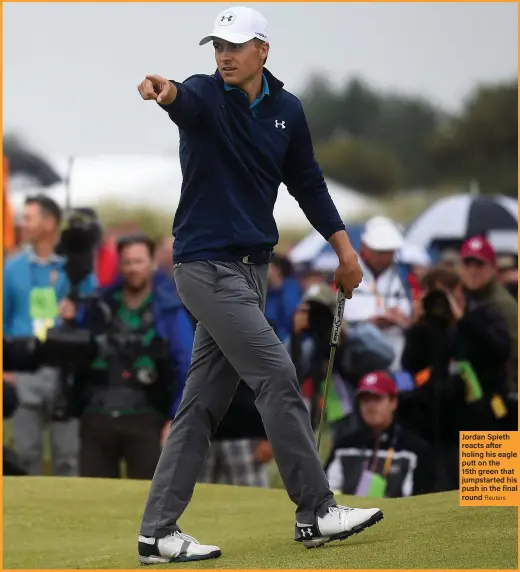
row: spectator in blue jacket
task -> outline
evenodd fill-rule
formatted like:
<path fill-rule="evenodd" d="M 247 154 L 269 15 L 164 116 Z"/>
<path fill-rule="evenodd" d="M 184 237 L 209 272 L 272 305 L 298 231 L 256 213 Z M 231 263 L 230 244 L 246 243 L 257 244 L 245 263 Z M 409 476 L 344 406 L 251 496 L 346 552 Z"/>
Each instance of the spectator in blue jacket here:
<path fill-rule="evenodd" d="M 48 329 L 59 325 L 58 304 L 69 292 L 70 284 L 64 268 L 65 259 L 55 253 L 62 216 L 61 209 L 52 199 L 44 195 L 38 195 L 25 200 L 21 222 L 21 239 L 28 247 L 6 261 L 3 277 L 3 335 L 22 337 L 36 336 L 44 341 Z M 78 434 L 78 420 L 57 420 L 54 416 L 55 404 L 59 391 L 59 373 L 55 368 L 42 367 L 37 373 L 8 372 L 3 375 L 16 387 L 20 405 L 12 418 L 14 447 L 24 469 L 31 475 L 42 474 L 43 431 L 48 427 L 50 435 L 53 474 L 60 476 L 73 476 L 77 474 Z M 95 274 L 90 274 L 80 285 L 80 294 L 89 294 L 96 290 Z"/>
<path fill-rule="evenodd" d="M 168 429 L 179 405 L 190 363 L 194 332 L 188 315 L 176 293 L 173 282 L 162 272 L 154 272 L 154 243 L 145 235 L 135 235 L 119 240 L 118 253 L 121 276 L 116 283 L 100 295 L 105 307 L 104 313 L 99 303 L 92 304 L 86 311 L 81 324 L 96 335 L 106 335 L 105 347 L 85 369 L 77 374 L 75 387 L 76 401 L 81 430 L 80 476 L 115 478 L 120 477 L 120 462 L 125 459 L 128 478 L 151 479 L 160 455 L 162 434 Z M 74 309 L 70 304 L 61 308 L 67 317 L 74 317 Z M 110 310 L 107 318 L 106 307 Z"/>
<path fill-rule="evenodd" d="M 265 316 L 282 342 L 286 340 L 291 333 L 293 317 L 300 303 L 302 294 L 302 289 L 297 279 L 293 276 L 291 264 L 286 258 L 274 255 L 269 264 L 268 281 L 268 287 L 266 301 Z"/>

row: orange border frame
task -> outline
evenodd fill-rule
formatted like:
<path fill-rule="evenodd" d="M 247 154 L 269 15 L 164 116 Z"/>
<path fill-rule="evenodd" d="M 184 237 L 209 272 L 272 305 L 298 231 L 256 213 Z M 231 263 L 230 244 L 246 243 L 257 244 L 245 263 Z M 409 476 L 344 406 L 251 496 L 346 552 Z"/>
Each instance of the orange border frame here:
<path fill-rule="evenodd" d="M 2 479 L 0 479 L 0 524 L 3 520 L 3 487 Z M 3 1 L 0 5 L 0 23 L 3 37 Z M 312 2 L 315 0 L 270 0 L 274 2 L 288 1 L 291 2 Z M 2 532 L 0 535 L 0 554 L 3 554 L 3 527 L 0 525 Z M 3 121 L 3 93 L 0 96 L 0 109 L 2 112 L 0 116 L 0 121 Z M 518 508 L 518 539 L 520 548 L 520 508 Z M 450 569 L 450 572 L 473 572 L 478 569 L 467 570 L 459 569 Z M 184 569 L 173 566 L 170 568 L 179 572 L 189 572 L 190 569 Z M 0 220 L 3 220 L 3 201 L 0 201 Z M 3 264 L 3 252 L 2 255 L 2 268 L 0 268 L 0 285 L 2 284 Z M 50 572 L 76 572 L 73 570 L 65 570 L 60 569 L 56 570 L 50 570 Z M 381 569 L 375 570 L 368 570 L 365 572 L 389 572 L 389 570 Z M 276 572 L 297 572 L 292 570 L 286 569 L 280 570 L 276 569 Z M 0 367 L 2 367 L 3 361 L 2 351 L 0 348 Z M 517 4 L 519 3 L 511 0 L 505 0 L 500 3 L 510 3 Z M 441 569 L 428 569 L 428 572 L 441 572 Z M 100 570 L 88 569 L 92 572 L 106 572 L 106 570 Z M 3 42 L 0 45 L 0 54 L 3 56 Z M 415 571 L 403 569 L 397 569 L 403 572 L 415 572 Z M 248 572 L 270 572 L 266 569 L 255 571 Z M 334 2 L 342 2 L 351 0 L 330 0 Z M 400 0 L 406 2 L 416 2 L 419 0 Z M 222 0 L 208 0 L 211 2 L 217 2 L 222 3 Z M 0 405 L 2 405 L 2 393 L 0 390 Z M 3 570 L 3 559 L 0 563 L 0 570 Z M 141 2 L 141 0 L 127 0 L 129 2 Z M 474 2 L 474 0 L 459 0 L 463 2 Z M 380 0 L 384 2 L 393 2 L 396 0 Z M 485 572 L 498 572 L 494 569 L 492 570 L 485 570 Z M 334 569 L 338 572 L 347 572 L 346 570 L 342 570 Z M 520 163 L 520 148 L 517 155 Z M 167 2 L 170 0 L 154 0 L 161 2 Z M 14 2 L 26 2 L 23 0 L 14 0 Z M 517 125 L 520 131 L 520 118 Z M 46 0 L 33 0 L 37 2 L 42 2 Z M 2 429 L 0 426 L 0 438 L 2 435 Z M 475 0 L 479 3 L 486 0 Z M 92 2 L 96 0 L 86 0 L 86 2 Z M 214 568 L 214 570 L 226 570 L 224 569 Z M 316 572 L 326 572 L 318 569 Z M 131 572 L 131 569 L 123 571 L 126 572 Z M 520 174 L 517 181 L 520 183 Z M 516 49 L 520 52 L 518 44 Z M 120 2 L 126 0 L 114 0 Z M 435 2 L 443 0 L 432 0 Z M 369 3 L 375 0 L 368 0 Z M 454 0 L 447 0 L 451 3 Z M 1 312 L 1 302 L 0 304 L 0 314 Z M 114 569 L 119 571 L 124 569 Z M 190 1 L 199 1 L 197 0 L 187 0 Z M 517 71 L 517 80 L 518 78 L 518 69 Z M 520 106 L 520 97 L 519 99 L 519 108 Z M 2 146 L 2 142 L 0 142 L 0 147 Z M 3 241 L 3 232 L 2 234 L 2 243 Z M 519 249 L 520 247 L 520 239 L 519 241 Z M 496 0 L 490 0 L 493 2 Z"/>

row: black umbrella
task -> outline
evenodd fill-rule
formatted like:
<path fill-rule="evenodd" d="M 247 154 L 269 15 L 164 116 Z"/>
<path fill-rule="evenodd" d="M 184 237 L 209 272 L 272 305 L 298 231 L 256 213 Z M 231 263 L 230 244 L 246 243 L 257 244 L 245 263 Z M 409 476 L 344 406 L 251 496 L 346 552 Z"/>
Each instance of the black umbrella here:
<path fill-rule="evenodd" d="M 51 166 L 47 161 L 37 154 L 26 149 L 15 140 L 6 137 L 3 142 L 3 153 L 9 163 L 9 171 L 11 175 L 24 175 L 35 179 L 44 187 L 48 187 L 58 183 L 62 182 L 62 178 Z"/>

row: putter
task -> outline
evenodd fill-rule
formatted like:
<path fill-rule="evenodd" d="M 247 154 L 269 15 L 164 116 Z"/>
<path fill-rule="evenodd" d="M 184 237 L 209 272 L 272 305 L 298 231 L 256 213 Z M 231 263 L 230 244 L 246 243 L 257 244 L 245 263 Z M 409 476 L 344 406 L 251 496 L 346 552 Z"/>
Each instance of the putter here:
<path fill-rule="evenodd" d="M 327 398 L 332 376 L 332 370 L 337 346 L 338 346 L 344 312 L 345 300 L 345 295 L 340 289 L 337 293 L 337 297 L 336 306 L 334 314 L 330 342 L 331 347 L 328 365 L 320 419 L 317 440 L 317 449 L 319 453 L 320 444 L 324 420 Z"/>

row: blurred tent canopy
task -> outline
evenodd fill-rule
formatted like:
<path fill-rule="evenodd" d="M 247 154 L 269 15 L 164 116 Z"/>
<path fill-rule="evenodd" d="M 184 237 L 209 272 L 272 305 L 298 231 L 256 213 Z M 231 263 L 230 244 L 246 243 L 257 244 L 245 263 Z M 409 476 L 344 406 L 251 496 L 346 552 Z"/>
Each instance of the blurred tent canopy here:
<path fill-rule="evenodd" d="M 180 200 L 182 177 L 178 156 L 142 155 L 134 156 L 107 155 L 109 156 L 78 157 L 74 159 L 72 171 L 67 175 L 67 163 L 65 159 L 56 160 L 51 168 L 55 168 L 59 181 L 44 190 L 62 206 L 66 203 L 67 179 L 72 207 L 88 205 L 94 208 L 108 204 L 131 208 L 154 209 L 166 216 L 173 216 Z M 279 190 L 274 210 L 275 219 L 280 230 L 308 231 L 312 228 L 296 202 L 282 183 Z M 347 220 L 358 217 L 368 209 L 374 208 L 375 201 L 356 191 L 328 179 L 329 191 L 341 215 Z M 20 194 L 12 194 L 14 208 L 20 208 L 23 198 Z"/>

